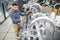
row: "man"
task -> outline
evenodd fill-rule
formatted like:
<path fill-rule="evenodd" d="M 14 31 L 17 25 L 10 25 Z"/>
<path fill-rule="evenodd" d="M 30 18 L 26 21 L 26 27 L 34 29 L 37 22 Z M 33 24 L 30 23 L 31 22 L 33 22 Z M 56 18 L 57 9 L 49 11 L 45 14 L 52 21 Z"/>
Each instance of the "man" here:
<path fill-rule="evenodd" d="M 17 37 L 19 37 L 20 25 L 19 24 L 22 19 L 20 19 L 20 16 L 26 16 L 26 14 L 22 14 L 18 9 L 18 7 L 17 3 L 13 3 L 12 6 L 12 11 L 10 15 L 10 16 L 12 20 L 14 29 Z"/>

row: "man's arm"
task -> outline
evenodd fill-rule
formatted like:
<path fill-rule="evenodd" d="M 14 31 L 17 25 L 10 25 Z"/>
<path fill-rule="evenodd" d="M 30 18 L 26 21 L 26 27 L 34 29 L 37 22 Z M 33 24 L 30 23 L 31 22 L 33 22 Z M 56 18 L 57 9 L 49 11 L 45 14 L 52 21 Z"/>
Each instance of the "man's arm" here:
<path fill-rule="evenodd" d="M 19 14 L 22 16 L 26 16 L 26 14 L 19 11 Z"/>

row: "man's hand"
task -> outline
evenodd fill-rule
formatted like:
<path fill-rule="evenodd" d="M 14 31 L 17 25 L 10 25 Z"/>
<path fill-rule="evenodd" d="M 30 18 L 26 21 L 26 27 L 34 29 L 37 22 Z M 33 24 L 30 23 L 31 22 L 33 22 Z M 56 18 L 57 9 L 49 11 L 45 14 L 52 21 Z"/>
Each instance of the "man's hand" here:
<path fill-rule="evenodd" d="M 20 16 L 20 19 L 21 23 L 20 21 L 21 25 L 22 26 L 24 18 L 23 16 Z"/>
<path fill-rule="evenodd" d="M 23 21 L 24 17 L 20 16 L 20 20 Z"/>

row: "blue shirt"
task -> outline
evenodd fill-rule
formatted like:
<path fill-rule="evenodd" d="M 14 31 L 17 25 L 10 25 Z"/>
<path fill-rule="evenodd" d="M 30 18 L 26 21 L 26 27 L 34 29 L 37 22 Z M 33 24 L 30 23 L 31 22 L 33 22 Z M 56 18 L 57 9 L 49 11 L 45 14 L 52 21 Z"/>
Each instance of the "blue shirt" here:
<path fill-rule="evenodd" d="M 17 24 L 20 23 L 20 16 L 25 16 L 27 14 L 23 14 L 19 11 L 15 11 L 17 12 L 12 11 L 10 15 L 10 16 L 12 20 L 13 24 Z"/>

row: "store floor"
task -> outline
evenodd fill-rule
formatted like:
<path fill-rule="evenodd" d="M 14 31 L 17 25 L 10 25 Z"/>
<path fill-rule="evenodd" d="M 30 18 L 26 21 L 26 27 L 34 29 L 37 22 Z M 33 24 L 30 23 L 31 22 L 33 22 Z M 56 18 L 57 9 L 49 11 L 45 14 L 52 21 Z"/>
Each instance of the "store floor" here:
<path fill-rule="evenodd" d="M 16 40 L 15 32 L 13 27 L 12 24 L 11 19 L 9 18 L 1 25 L 0 26 L 0 40 Z"/>

